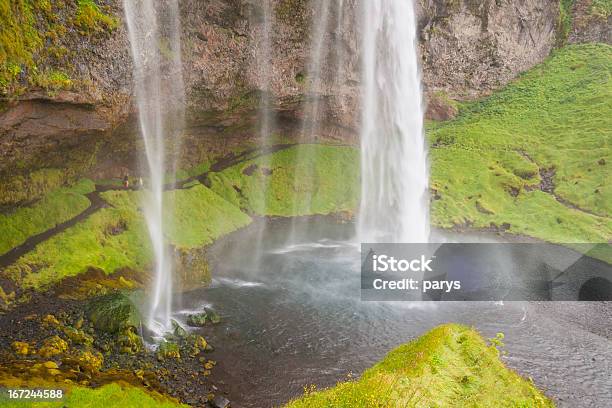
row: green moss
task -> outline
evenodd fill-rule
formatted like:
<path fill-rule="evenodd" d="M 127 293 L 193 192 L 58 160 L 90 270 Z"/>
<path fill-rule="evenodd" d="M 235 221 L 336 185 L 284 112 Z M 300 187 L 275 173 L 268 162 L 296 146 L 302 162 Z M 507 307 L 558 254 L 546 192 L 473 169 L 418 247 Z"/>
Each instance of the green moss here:
<path fill-rule="evenodd" d="M 62 42 L 64 38 L 78 31 L 82 35 L 91 35 L 109 31 L 117 27 L 119 21 L 114 17 L 103 12 L 93 0 L 79 0 L 75 3 L 64 0 L 52 1 L 46 0 L 1 0 L 0 5 L 0 96 L 14 96 L 23 93 L 29 86 L 42 87 L 51 91 L 68 88 L 74 85 L 74 81 L 69 77 L 70 63 L 67 58 L 68 50 Z"/>
<path fill-rule="evenodd" d="M 544 63 L 528 72 L 503 90 L 486 99 L 464 105 L 456 120 L 430 124 L 428 134 L 430 142 L 431 185 L 438 193 L 439 199 L 432 202 L 432 220 L 438 226 L 470 225 L 477 228 L 510 223 L 509 232 L 528 235 L 555 242 L 607 242 L 612 235 L 612 187 L 610 183 L 610 165 L 605 159 L 611 156 L 609 143 L 612 126 L 612 89 L 610 85 L 612 56 L 612 47 L 601 43 L 567 47 L 557 51 Z M 554 195 L 568 204 L 561 204 L 554 196 L 539 189 L 542 178 L 539 171 L 553 175 Z"/>
<path fill-rule="evenodd" d="M 249 212 L 260 215 L 293 216 L 298 215 L 327 214 L 343 211 L 352 211 L 356 209 L 359 196 L 359 157 L 357 149 L 350 147 L 315 145 L 300 145 L 242 163 L 225 170 L 211 175 L 212 189 L 232 203 Z"/>
<path fill-rule="evenodd" d="M 40 244 L 32 251 L 26 254 L 4 270 L 4 274 L 22 288 L 44 289 L 68 277 L 80 275 L 92 268 L 108 274 L 126 268 L 140 272 L 148 270 L 152 261 L 152 252 L 140 205 L 142 192 L 120 191 L 108 191 L 100 194 L 111 206 L 97 211 L 85 220 Z M 197 185 L 188 189 L 165 192 L 166 205 L 175 207 L 175 216 L 166 218 L 169 243 L 182 249 L 196 248 L 209 244 L 215 239 L 248 224 L 251 219 L 236 207 L 202 185 Z"/>
<path fill-rule="evenodd" d="M 109 333 L 119 333 L 130 328 L 139 328 L 142 319 L 139 311 L 133 300 L 129 298 L 128 294 L 120 292 L 115 292 L 95 299 L 88 307 L 88 316 L 96 329 Z"/>
<path fill-rule="evenodd" d="M 51 70 L 43 72 L 39 72 L 38 70 L 33 70 L 30 76 L 30 85 L 40 87 L 51 92 L 55 92 L 64 89 L 70 89 L 74 83 L 67 74 L 61 71 L 55 70 Z"/>
<path fill-rule="evenodd" d="M 203 185 L 197 185 L 188 189 L 171 191 L 166 194 L 169 208 L 174 208 L 172 216 L 166 219 L 168 228 L 167 233 L 171 242 L 181 248 L 197 248 L 211 243 L 221 236 L 238 229 L 250 223 L 251 219 L 239 209 Z"/>
<path fill-rule="evenodd" d="M 612 0 L 593 0 L 590 7 L 589 12 L 591 15 L 605 21 L 612 15 Z"/>
<path fill-rule="evenodd" d="M 557 37 L 556 41 L 558 48 L 566 44 L 571 30 L 572 24 L 572 8 L 575 0 L 559 0 L 559 15 L 557 25 Z"/>
<path fill-rule="evenodd" d="M 552 407 L 553 403 L 530 383 L 506 367 L 499 359 L 497 347 L 487 345 L 476 331 L 460 325 L 448 324 L 433 329 L 423 336 L 392 351 L 380 362 L 365 372 L 360 380 L 343 382 L 330 389 L 318 392 L 312 388 L 306 388 L 306 395 L 286 405 L 291 408 L 306 407 L 426 407 L 490 407 L 497 406 L 520 407 Z"/>
<path fill-rule="evenodd" d="M 118 24 L 117 19 L 102 12 L 97 4 L 92 0 L 78 0 L 78 7 L 74 21 L 75 25 L 81 29 L 84 34 L 110 30 L 112 30 L 116 28 Z"/>
<path fill-rule="evenodd" d="M 109 191 L 101 194 L 113 206 L 102 209 L 76 225 L 40 244 L 32 251 L 26 254 L 4 270 L 4 273 L 22 288 L 42 289 L 67 277 L 75 276 L 92 268 L 101 270 L 109 274 L 121 268 L 128 268 L 141 271 L 149 264 L 151 257 L 150 245 L 146 238 L 146 230 L 138 207 L 136 194 L 123 191 Z"/>
<path fill-rule="evenodd" d="M 37 6 L 46 6 L 45 2 L 26 0 L 1 0 L 0 5 L 0 94 L 5 94 L 13 90 L 18 76 L 22 71 L 22 66 L 29 67 L 33 66 L 34 62 L 33 54 L 35 50 L 42 46 L 43 42 L 35 26 L 35 13 Z"/>
<path fill-rule="evenodd" d="M 60 187 L 66 182 L 66 173 L 60 169 L 48 168 L 32 171 L 26 175 L 20 175 L 4 178 L 2 183 L 0 183 L 0 205 L 13 205 L 21 202 L 34 200 L 40 198 L 51 191 Z"/>
<path fill-rule="evenodd" d="M 61 188 L 53 191 L 31 206 L 21 207 L 8 214 L 0 214 L 0 230 L 4 231 L 0 239 L 0 255 L 25 241 L 28 237 L 45 231 L 72 218 L 87 208 L 91 204 L 85 195 L 96 188 L 91 180 L 82 180 L 71 187 Z"/>
<path fill-rule="evenodd" d="M 188 407 L 158 393 L 147 391 L 141 388 L 123 383 L 111 383 L 98 388 L 89 388 L 78 386 L 69 387 L 63 384 L 60 388 L 68 390 L 64 399 L 58 401 L 46 402 L 28 402 L 27 406 L 39 408 L 72 407 L 104 408 L 119 405 L 126 408 L 139 408 L 150 407 L 169 408 Z M 3 407 L 21 407 L 25 406 L 23 402 L 5 399 L 0 401 Z M 54 383 L 48 383 L 46 388 L 58 388 L 57 386 L 53 387 Z"/>

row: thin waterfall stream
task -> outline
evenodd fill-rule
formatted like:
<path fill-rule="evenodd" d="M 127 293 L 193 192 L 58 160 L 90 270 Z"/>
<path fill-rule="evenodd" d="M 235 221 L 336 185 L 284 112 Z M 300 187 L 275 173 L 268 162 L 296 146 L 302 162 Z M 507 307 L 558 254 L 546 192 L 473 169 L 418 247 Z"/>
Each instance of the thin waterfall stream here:
<path fill-rule="evenodd" d="M 133 61 L 134 86 L 141 134 L 144 142 L 144 156 L 141 168 L 148 172 L 148 179 L 142 196 L 145 219 L 154 255 L 154 271 L 153 290 L 148 317 L 148 327 L 159 332 L 171 329 L 171 321 L 173 290 L 173 263 L 172 254 L 165 241 L 165 224 L 171 220 L 172 209 L 168 201 L 164 200 L 163 187 L 168 176 L 172 181 L 176 168 L 176 163 L 172 158 L 171 151 L 176 150 L 180 144 L 178 138 L 180 127 L 182 123 L 184 99 L 180 39 L 180 20 L 177 0 L 163 2 L 155 0 L 123 0 Z M 162 47 L 167 51 L 162 55 Z M 168 111 L 168 106 L 172 106 L 172 111 Z"/>

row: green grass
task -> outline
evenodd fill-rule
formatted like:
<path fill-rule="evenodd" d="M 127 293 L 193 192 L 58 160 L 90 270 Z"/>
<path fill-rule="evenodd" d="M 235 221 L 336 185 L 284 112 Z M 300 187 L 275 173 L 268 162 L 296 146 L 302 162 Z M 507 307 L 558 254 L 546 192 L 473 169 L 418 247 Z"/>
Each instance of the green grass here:
<path fill-rule="evenodd" d="M 464 326 L 448 324 L 435 328 L 423 336 L 392 351 L 380 362 L 365 372 L 359 380 L 343 382 L 328 390 L 316 391 L 311 387 L 305 387 L 306 392 L 304 396 L 287 404 L 286 408 L 327 407 L 341 408 L 365 407 L 511 407 L 553 407 L 552 402 L 536 389 L 533 384 L 507 368 L 499 359 L 498 349 L 485 343 L 477 332 Z"/>
<path fill-rule="evenodd" d="M 139 272 L 146 271 L 152 261 L 151 248 L 140 204 L 142 192 L 108 191 L 101 195 L 112 206 L 100 210 L 76 225 L 40 244 L 32 251 L 20 258 L 13 264 L 4 269 L 3 274 L 22 288 L 45 289 L 67 277 L 75 276 L 94 268 L 110 274 L 124 268 L 128 268 Z M 169 243 L 178 247 L 186 249 L 200 247 L 208 244 L 221 236 L 244 226 L 250 222 L 250 218 L 236 207 L 202 185 L 197 185 L 188 189 L 172 191 L 165 193 L 166 204 L 175 206 L 175 217 L 166 219 Z"/>
<path fill-rule="evenodd" d="M 525 234 L 553 242 L 607 242 L 612 236 L 612 187 L 610 180 L 612 125 L 612 47 L 603 43 L 567 47 L 557 51 L 542 64 L 522 75 L 503 90 L 486 99 L 464 105 L 455 121 L 429 124 L 431 172 L 431 187 L 439 192 L 440 199 L 432 202 L 432 219 L 435 225 L 442 227 L 465 226 L 480 228 L 510 223 L 509 233 Z M 554 169 L 554 193 L 560 198 L 582 210 L 573 209 L 557 201 L 552 195 L 539 190 L 540 169 Z"/>
<path fill-rule="evenodd" d="M 316 145 L 301 145 L 241 163 L 225 170 L 211 175 L 212 189 L 232 203 L 250 213 L 259 215 L 288 216 L 320 214 L 327 214 L 343 211 L 352 211 L 356 209 L 359 197 L 359 154 L 357 149 L 351 147 Z"/>
<path fill-rule="evenodd" d="M 589 12 L 592 15 L 605 21 L 612 15 L 612 0 L 593 0 L 590 7 Z"/>
<path fill-rule="evenodd" d="M 168 228 L 167 233 L 171 242 L 175 245 L 182 248 L 195 248 L 205 246 L 221 236 L 245 226 L 251 222 L 250 217 L 211 190 L 200 184 L 188 189 L 171 191 L 166 194 L 169 207 L 174 209 L 173 216 L 166 219 Z"/>
<path fill-rule="evenodd" d="M 94 183 L 89 180 L 82 180 L 71 187 L 60 188 L 51 192 L 32 205 L 25 207 L 19 207 L 14 211 L 8 214 L 0 214 L 0 229 L 2 233 L 0 240 L 0 255 L 21 244 L 29 237 L 45 231 L 77 215 L 91 205 L 85 194 L 94 190 Z"/>
<path fill-rule="evenodd" d="M 83 221 L 61 233 L 40 244 L 32 251 L 26 254 L 4 270 L 4 274 L 22 288 L 42 289 L 65 278 L 85 272 L 90 268 L 99 269 L 109 274 L 121 268 L 129 268 L 142 271 L 150 262 L 151 252 L 142 218 L 137 209 L 138 204 L 136 194 L 120 191 L 109 191 L 101 194 L 113 207 L 101 209 Z"/>
<path fill-rule="evenodd" d="M 51 191 L 62 186 L 68 181 L 65 172 L 59 169 L 53 168 L 45 168 L 33 171 L 26 175 L 6 176 L 0 184 L 0 205 L 15 205 L 21 202 L 33 200 L 40 198 Z"/>
<path fill-rule="evenodd" d="M 147 407 L 156 408 L 169 408 L 188 407 L 187 405 L 181 404 L 159 394 L 147 391 L 141 388 L 125 384 L 111 383 L 98 388 L 89 388 L 78 386 L 71 387 L 66 393 L 65 398 L 59 401 L 39 402 L 0 400 L 3 407 L 12 408 L 26 407 L 47 408 L 75 407 L 102 408 L 117 406 L 128 408 L 143 408 Z M 54 386 L 52 382 L 45 387 L 54 389 L 61 388 L 66 389 L 66 387 L 61 385 Z"/>

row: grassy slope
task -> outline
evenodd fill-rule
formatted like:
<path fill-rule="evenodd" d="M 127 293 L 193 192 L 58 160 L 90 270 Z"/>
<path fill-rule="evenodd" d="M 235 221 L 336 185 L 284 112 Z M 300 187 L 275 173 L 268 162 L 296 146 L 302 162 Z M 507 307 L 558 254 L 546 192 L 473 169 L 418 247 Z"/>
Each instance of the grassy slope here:
<path fill-rule="evenodd" d="M 239 164 L 211 176 L 212 189 L 229 201 L 250 213 L 262 215 L 288 216 L 318 214 L 326 214 L 343 211 L 352 211 L 356 209 L 359 197 L 359 154 L 357 149 L 350 147 L 339 147 L 319 145 L 300 145 Z M 259 166 L 248 176 L 248 169 L 254 165 Z M 266 185 L 268 190 L 267 197 L 264 193 Z"/>
<path fill-rule="evenodd" d="M 511 233 L 525 234 L 555 242 L 605 242 L 612 237 L 612 186 L 610 182 L 612 159 L 610 144 L 612 137 L 612 84 L 611 80 L 612 47 L 601 43 L 567 47 L 554 53 L 546 62 L 526 73 L 503 90 L 481 101 L 467 104 L 455 120 L 431 125 L 428 134 L 431 144 L 431 186 L 439 192 L 441 199 L 434 201 L 432 207 L 432 219 L 439 227 L 471 224 L 476 228 L 509 223 Z M 552 195 L 539 190 L 540 177 L 539 169 L 555 169 L 555 195 L 586 211 L 572 209 L 558 202 Z M 509 193 L 513 190 L 519 194 L 515 198 Z"/>
<path fill-rule="evenodd" d="M 359 380 L 341 383 L 330 389 L 318 392 L 307 392 L 305 396 L 288 404 L 287 408 L 312 407 L 464 407 L 552 407 L 552 403 L 528 381 L 505 367 L 498 357 L 498 349 L 486 345 L 477 332 L 464 326 L 448 324 L 433 329 L 423 336 L 392 351 L 380 362 L 365 372 Z"/>
<path fill-rule="evenodd" d="M 167 197 L 171 202 L 170 206 L 174 208 L 174 217 L 167 220 L 168 234 L 172 243 L 180 248 L 197 248 L 211 243 L 217 238 L 245 226 L 251 222 L 250 217 L 211 190 L 201 185 L 197 185 L 188 189 L 174 191 L 166 193 Z"/>
<path fill-rule="evenodd" d="M 60 401 L 40 402 L 36 403 L 11 401 L 4 401 L 0 400 L 2 406 L 8 408 L 13 407 L 17 408 L 26 406 L 40 408 L 73 407 L 103 408 L 117 406 L 128 408 L 140 408 L 151 407 L 170 408 L 187 407 L 187 405 L 180 404 L 169 399 L 159 394 L 149 392 L 133 386 L 115 383 L 111 383 L 95 389 L 83 387 L 72 387 L 67 393 L 66 397 Z M 50 389 L 57 389 L 57 385 L 51 384 L 46 384 L 45 388 Z M 33 384 L 28 384 L 28 386 L 36 386 Z M 66 389 L 65 385 L 60 387 Z"/>
<path fill-rule="evenodd" d="M 140 193 L 121 191 L 107 191 L 101 196 L 113 206 L 98 211 L 85 220 L 39 245 L 32 251 L 23 256 L 14 264 L 4 269 L 4 274 L 23 288 L 44 288 L 64 278 L 85 272 L 90 268 L 99 269 L 107 273 L 111 273 L 121 268 L 129 268 L 139 271 L 145 270 L 151 260 L 151 251 L 141 211 L 139 207 Z M 204 245 L 223 235 L 248 224 L 251 218 L 201 184 L 189 189 L 166 193 L 166 197 L 173 199 L 177 209 L 176 226 L 170 230 L 170 243 L 183 248 L 191 248 Z"/>
<path fill-rule="evenodd" d="M 14 247 L 23 243 L 27 238 L 52 228 L 56 225 L 72 218 L 86 209 L 90 203 L 84 195 L 94 190 L 94 184 L 89 180 L 82 180 L 70 188 L 60 188 L 46 195 L 39 201 L 29 207 L 21 207 L 8 214 L 0 214 L 0 229 L 3 233 L 0 237 L 0 255 Z"/>

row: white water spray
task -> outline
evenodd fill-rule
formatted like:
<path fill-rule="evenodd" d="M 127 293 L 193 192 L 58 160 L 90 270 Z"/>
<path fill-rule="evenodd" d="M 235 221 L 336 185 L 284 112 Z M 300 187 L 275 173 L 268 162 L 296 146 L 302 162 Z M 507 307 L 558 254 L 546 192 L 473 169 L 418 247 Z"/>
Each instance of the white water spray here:
<path fill-rule="evenodd" d="M 153 295 L 151 299 L 148 321 L 149 328 L 169 330 L 172 305 L 172 282 L 173 262 L 172 255 L 164 241 L 164 215 L 170 210 L 164 206 L 163 192 L 165 175 L 174 173 L 175 165 L 168 160 L 167 141 L 172 140 L 173 148 L 178 145 L 173 139 L 182 124 L 184 100 L 180 46 L 180 26 L 177 0 L 123 0 L 134 67 L 133 72 L 140 128 L 144 143 L 146 159 L 142 166 L 148 169 L 149 177 L 146 190 L 143 194 L 143 205 L 146 222 L 155 257 L 155 269 Z M 168 111 L 167 106 L 172 106 L 173 112 Z M 172 80 L 164 81 L 168 76 Z M 165 51 L 162 58 L 161 50 Z"/>
<path fill-rule="evenodd" d="M 429 237 L 428 194 L 428 179 L 426 149 L 424 144 L 422 99 L 418 61 L 415 14 L 412 2 L 408 0 L 363 0 L 363 78 L 361 148 L 361 202 L 359 216 L 358 234 L 361 242 L 427 242 Z"/>

